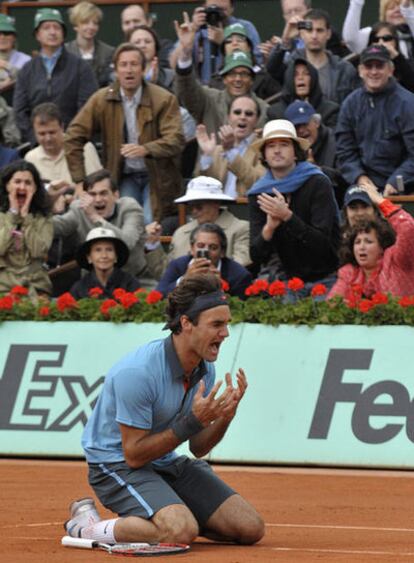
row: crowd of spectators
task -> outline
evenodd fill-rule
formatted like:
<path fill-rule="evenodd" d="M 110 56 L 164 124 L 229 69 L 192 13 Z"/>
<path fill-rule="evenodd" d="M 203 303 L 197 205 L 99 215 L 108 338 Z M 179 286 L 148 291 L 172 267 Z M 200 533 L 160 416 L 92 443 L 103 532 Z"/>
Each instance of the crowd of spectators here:
<path fill-rule="evenodd" d="M 245 299 L 245 290 L 254 278 L 283 281 L 298 277 L 305 283 L 294 299 L 311 294 L 315 284 L 324 284 L 329 296 L 349 297 L 356 283 L 368 298 L 378 291 L 400 296 L 414 295 L 414 218 L 387 198 L 392 195 L 414 193 L 414 2 L 410 0 L 378 0 L 378 20 L 361 29 L 364 0 L 350 0 L 342 29 L 333 29 L 330 14 L 306 0 L 281 0 L 283 23 L 281 36 L 264 37 L 257 23 L 239 18 L 237 0 L 205 0 L 190 13 L 178 14 L 174 23 L 176 42 L 158 35 L 155 18 L 140 5 L 128 4 L 122 11 L 118 25 L 125 39 L 119 45 L 99 39 L 106 6 L 82 0 L 67 10 L 75 38 L 67 42 L 67 28 L 61 7 L 41 7 L 34 13 L 33 32 L 39 50 L 28 54 L 17 50 L 16 20 L 0 13 L 0 294 L 17 284 L 27 286 L 32 297 L 53 298 L 68 290 L 79 299 L 98 286 L 102 296 L 110 296 L 113 288 L 156 288 L 165 296 L 184 278 L 195 273 L 213 273 L 222 279 L 229 293 Z"/>

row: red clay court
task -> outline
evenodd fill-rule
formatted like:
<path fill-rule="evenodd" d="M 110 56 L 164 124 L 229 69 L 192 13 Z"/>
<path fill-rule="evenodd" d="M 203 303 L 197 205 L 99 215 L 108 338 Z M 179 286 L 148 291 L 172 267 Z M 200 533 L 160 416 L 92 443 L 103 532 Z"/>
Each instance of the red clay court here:
<path fill-rule="evenodd" d="M 414 518 L 413 499 L 414 473 L 406 471 L 392 471 L 301 469 L 270 467 L 253 467 L 217 466 L 216 471 L 258 508 L 266 521 L 266 536 L 258 545 L 249 547 L 215 544 L 199 538 L 189 553 L 166 557 L 156 557 L 156 561 L 185 561 L 193 563 L 307 562 L 396 563 L 414 561 Z M 93 563 L 115 558 L 103 552 L 92 552 L 60 547 L 60 540 L 64 532 L 62 524 L 68 517 L 68 504 L 75 498 L 91 495 L 86 476 L 86 464 L 81 461 L 51 461 L 0 459 L 1 515 L 0 521 L 1 563 Z"/>

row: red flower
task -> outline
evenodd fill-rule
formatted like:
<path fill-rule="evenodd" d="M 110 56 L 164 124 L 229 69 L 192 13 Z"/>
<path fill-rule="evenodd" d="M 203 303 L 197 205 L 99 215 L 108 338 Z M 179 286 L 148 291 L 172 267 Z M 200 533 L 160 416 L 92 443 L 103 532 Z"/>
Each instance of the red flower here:
<path fill-rule="evenodd" d="M 39 310 L 39 315 L 43 317 L 47 317 L 50 313 L 50 307 L 46 306 L 41 306 Z"/>
<path fill-rule="evenodd" d="M 144 288 L 139 288 L 133 293 L 137 294 L 141 293 L 145 293 L 148 291 Z"/>
<path fill-rule="evenodd" d="M 28 295 L 29 292 L 28 288 L 20 285 L 16 285 L 10 290 L 10 294 L 16 296 L 24 296 Z"/>
<path fill-rule="evenodd" d="M 13 307 L 14 301 L 12 296 L 8 295 L 4 296 L 5 297 L 0 298 L 0 310 L 11 310 Z"/>
<path fill-rule="evenodd" d="M 226 280 L 222 279 L 221 280 L 221 287 L 222 291 L 227 292 L 231 289 L 230 288 L 229 284 Z"/>
<path fill-rule="evenodd" d="M 286 287 L 284 282 L 279 280 L 276 280 L 269 285 L 268 292 L 271 296 L 281 296 L 285 295 L 286 291 Z"/>
<path fill-rule="evenodd" d="M 262 292 L 267 291 L 269 284 L 267 280 L 261 279 L 256 279 L 245 291 L 245 295 L 248 296 L 257 295 Z"/>
<path fill-rule="evenodd" d="M 69 292 L 65 292 L 65 293 L 58 297 L 56 301 L 56 305 L 58 310 L 61 312 L 65 311 L 67 309 L 77 308 L 77 302 Z"/>
<path fill-rule="evenodd" d="M 119 300 L 127 293 L 125 289 L 121 288 L 117 288 L 113 291 L 113 295 L 115 299 Z"/>
<path fill-rule="evenodd" d="M 100 307 L 100 309 L 101 313 L 105 315 L 109 314 L 109 310 L 112 308 L 117 306 L 118 304 L 115 300 L 111 299 L 106 299 L 102 304 Z"/>
<path fill-rule="evenodd" d="M 147 296 L 146 299 L 146 303 L 151 304 L 155 304 L 159 302 L 159 301 L 163 299 L 163 294 L 160 292 L 156 290 L 151 290 Z"/>
<path fill-rule="evenodd" d="M 314 285 L 311 291 L 311 296 L 313 297 L 322 296 L 326 294 L 327 293 L 327 289 L 325 285 L 321 283 L 319 283 Z"/>
<path fill-rule="evenodd" d="M 360 284 L 353 284 L 351 287 L 352 292 L 356 295 L 362 296 L 363 292 L 363 286 Z"/>
<path fill-rule="evenodd" d="M 288 281 L 287 285 L 290 290 L 294 292 L 296 292 L 304 288 L 304 281 L 297 277 L 293 277 Z"/>
<path fill-rule="evenodd" d="M 361 313 L 367 313 L 374 305 L 374 303 L 372 301 L 367 299 L 364 299 L 359 302 L 358 307 Z"/>
<path fill-rule="evenodd" d="M 385 294 L 380 292 L 376 292 L 372 297 L 371 299 L 373 304 L 375 305 L 388 304 L 388 296 Z"/>
<path fill-rule="evenodd" d="M 121 304 L 123 308 L 127 309 L 131 307 L 139 301 L 138 297 L 133 293 L 126 292 L 121 296 L 119 297 L 119 301 Z"/>
<path fill-rule="evenodd" d="M 406 308 L 412 306 L 414 306 L 414 297 L 404 296 L 399 299 L 398 303 L 401 307 Z"/>
<path fill-rule="evenodd" d="M 97 298 L 101 295 L 103 294 L 103 290 L 101 288 L 97 287 L 92 287 L 94 288 L 89 289 L 88 293 L 91 298 Z"/>

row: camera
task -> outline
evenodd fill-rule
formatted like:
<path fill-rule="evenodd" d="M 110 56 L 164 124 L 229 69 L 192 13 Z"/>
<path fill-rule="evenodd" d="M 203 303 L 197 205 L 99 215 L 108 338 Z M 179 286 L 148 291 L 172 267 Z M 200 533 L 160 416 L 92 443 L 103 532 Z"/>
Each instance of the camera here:
<path fill-rule="evenodd" d="M 196 252 L 196 258 L 199 258 L 210 259 L 210 257 L 209 250 L 206 248 L 201 248 L 203 249 L 198 249 Z"/>
<path fill-rule="evenodd" d="M 312 21 L 310 20 L 306 20 L 302 21 L 299 21 L 297 25 L 298 30 L 304 30 L 311 31 L 313 26 L 312 25 Z"/>
<path fill-rule="evenodd" d="M 206 16 L 206 25 L 209 25 L 215 27 L 219 26 L 219 24 L 223 23 L 226 18 L 224 11 L 217 5 L 213 4 L 204 8 L 204 12 Z M 207 26 L 202 26 L 205 27 Z"/>

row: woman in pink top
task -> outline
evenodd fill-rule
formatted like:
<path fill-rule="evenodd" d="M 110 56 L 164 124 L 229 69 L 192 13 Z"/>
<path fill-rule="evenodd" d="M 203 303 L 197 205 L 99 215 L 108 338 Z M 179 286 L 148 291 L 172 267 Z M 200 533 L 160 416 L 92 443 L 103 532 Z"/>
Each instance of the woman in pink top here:
<path fill-rule="evenodd" d="M 396 241 L 393 245 L 390 230 L 385 228 L 381 221 L 377 219 L 370 219 L 359 222 L 352 228 L 350 236 L 345 239 L 342 253 L 344 265 L 339 269 L 337 281 L 330 292 L 328 298 L 339 295 L 347 299 L 351 298 L 354 293 L 353 287 L 357 285 L 363 288 L 363 296 L 370 298 L 376 292 L 390 293 L 395 296 L 401 296 L 414 295 L 414 218 L 408 213 L 384 198 L 371 186 L 365 188 L 371 200 L 392 227 L 396 236 Z"/>

